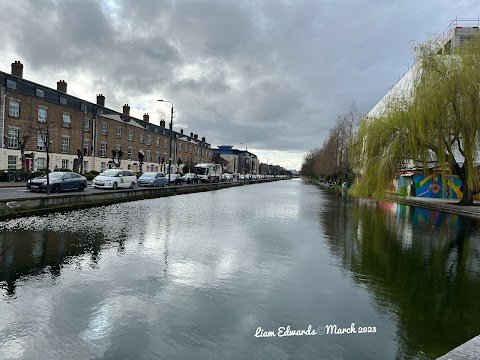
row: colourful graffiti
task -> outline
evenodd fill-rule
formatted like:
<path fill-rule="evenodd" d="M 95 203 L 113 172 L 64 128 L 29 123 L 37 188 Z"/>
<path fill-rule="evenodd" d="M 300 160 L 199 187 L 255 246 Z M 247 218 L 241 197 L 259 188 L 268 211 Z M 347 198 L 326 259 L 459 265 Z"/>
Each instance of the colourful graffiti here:
<path fill-rule="evenodd" d="M 438 174 L 429 175 L 429 174 L 418 173 L 412 174 L 413 173 L 406 175 L 401 175 L 398 182 L 398 194 L 405 196 L 427 197 L 434 198 L 449 198 L 456 199 L 462 197 L 461 186 L 462 184 L 458 176 L 447 175 L 445 181 L 445 189 L 442 180 L 442 175 Z"/>

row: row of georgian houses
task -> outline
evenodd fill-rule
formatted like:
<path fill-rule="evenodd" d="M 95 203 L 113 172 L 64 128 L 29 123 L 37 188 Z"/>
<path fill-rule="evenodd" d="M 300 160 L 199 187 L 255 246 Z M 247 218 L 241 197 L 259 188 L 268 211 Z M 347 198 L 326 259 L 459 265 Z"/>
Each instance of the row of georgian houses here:
<path fill-rule="evenodd" d="M 30 171 L 44 170 L 46 166 L 46 133 L 49 137 L 50 170 L 55 167 L 72 169 L 75 161 L 78 157 L 77 152 L 83 151 L 84 155 L 83 171 L 87 172 L 92 170 L 99 171 L 114 167 L 112 150 L 122 150 L 121 168 L 140 172 L 140 153 L 143 154 L 143 171 L 166 171 L 168 164 L 170 133 L 163 119 L 159 125 L 151 123 L 148 114 L 143 115 L 143 120 L 130 116 L 130 105 L 125 104 L 121 113 L 105 107 L 105 97 L 101 94 L 97 95 L 95 104 L 67 94 L 67 82 L 62 80 L 57 81 L 57 90 L 23 79 L 23 64 L 16 60 L 12 65 L 11 74 L 0 72 L 0 136 L 2 140 L 0 159 L 0 169 L 22 169 L 21 147 L 25 155 L 25 168 Z M 192 163 L 211 162 L 211 145 L 204 138 L 199 139 L 197 134 L 192 133 L 188 135 L 181 132 L 172 131 L 172 172 L 178 171 L 181 164 Z"/>

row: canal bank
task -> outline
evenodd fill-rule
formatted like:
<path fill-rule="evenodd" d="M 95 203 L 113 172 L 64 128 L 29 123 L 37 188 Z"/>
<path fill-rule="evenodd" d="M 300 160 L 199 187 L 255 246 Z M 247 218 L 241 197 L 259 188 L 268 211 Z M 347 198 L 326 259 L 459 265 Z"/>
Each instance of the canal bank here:
<path fill-rule="evenodd" d="M 390 195 L 385 197 L 386 200 L 393 201 L 402 204 L 420 207 L 431 210 L 437 211 L 441 211 L 458 215 L 480 218 L 480 201 L 474 201 L 475 205 L 473 206 L 468 206 L 458 205 L 459 199 L 428 198 L 410 197 L 405 197 Z"/>
<path fill-rule="evenodd" d="M 236 182 L 229 182 L 202 184 L 183 186 L 184 185 L 153 188 L 141 188 L 112 191 L 107 190 L 100 193 L 90 193 L 87 191 L 80 193 L 64 193 L 59 195 L 51 196 L 45 195 L 40 197 L 30 198 L 20 198 L 0 200 L 0 220 L 4 220 L 17 217 L 43 214 L 112 204 L 123 202 L 140 200 L 192 193 L 209 191 L 232 187 L 241 186 L 289 179 L 287 178 L 276 178 L 272 179 L 249 180 Z"/>

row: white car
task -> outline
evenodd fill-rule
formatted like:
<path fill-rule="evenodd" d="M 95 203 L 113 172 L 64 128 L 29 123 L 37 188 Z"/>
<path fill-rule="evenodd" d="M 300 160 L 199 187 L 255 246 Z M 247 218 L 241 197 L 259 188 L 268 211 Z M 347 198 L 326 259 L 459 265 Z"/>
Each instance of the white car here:
<path fill-rule="evenodd" d="M 137 178 L 133 171 L 129 170 L 112 169 L 108 169 L 95 177 L 92 182 L 94 188 L 110 188 L 114 189 L 121 188 L 135 188 L 137 182 Z"/>
<path fill-rule="evenodd" d="M 233 181 L 233 175 L 229 173 L 223 173 L 222 176 L 222 181 Z"/>

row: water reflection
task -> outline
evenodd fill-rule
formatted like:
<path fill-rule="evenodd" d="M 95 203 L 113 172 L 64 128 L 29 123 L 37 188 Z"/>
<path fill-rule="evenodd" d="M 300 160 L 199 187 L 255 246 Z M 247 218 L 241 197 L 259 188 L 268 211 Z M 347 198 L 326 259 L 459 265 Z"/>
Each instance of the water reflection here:
<path fill-rule="evenodd" d="M 331 252 L 352 275 L 355 280 L 365 286 L 373 296 L 380 312 L 396 314 L 398 344 L 397 357 L 402 359 L 421 358 L 429 359 L 439 356 L 480 333 L 480 308 L 477 300 L 480 295 L 480 240 L 478 235 L 479 221 L 475 219 L 388 202 L 356 201 L 329 194 L 329 203 L 320 214 L 320 219 L 328 235 L 327 240 Z"/>

